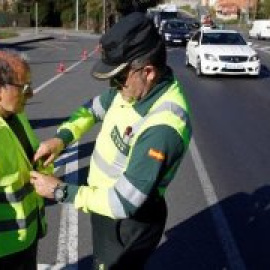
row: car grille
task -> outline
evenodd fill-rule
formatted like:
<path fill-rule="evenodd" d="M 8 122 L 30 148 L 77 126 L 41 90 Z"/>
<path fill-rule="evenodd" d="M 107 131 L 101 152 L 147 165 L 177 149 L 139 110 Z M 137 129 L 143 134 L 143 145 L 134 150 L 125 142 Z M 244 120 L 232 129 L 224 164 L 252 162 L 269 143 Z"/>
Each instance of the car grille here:
<path fill-rule="evenodd" d="M 180 38 L 184 38 L 185 35 L 183 34 L 172 34 L 172 38 L 176 38 L 174 39 Z"/>
<path fill-rule="evenodd" d="M 248 58 L 247 56 L 219 56 L 220 61 L 231 63 L 238 63 L 245 62 L 249 59 Z"/>
<path fill-rule="evenodd" d="M 241 72 L 245 72 L 245 69 L 234 69 L 222 68 L 221 71 L 224 72 L 228 72 L 233 73 L 234 72 L 238 73 Z"/>

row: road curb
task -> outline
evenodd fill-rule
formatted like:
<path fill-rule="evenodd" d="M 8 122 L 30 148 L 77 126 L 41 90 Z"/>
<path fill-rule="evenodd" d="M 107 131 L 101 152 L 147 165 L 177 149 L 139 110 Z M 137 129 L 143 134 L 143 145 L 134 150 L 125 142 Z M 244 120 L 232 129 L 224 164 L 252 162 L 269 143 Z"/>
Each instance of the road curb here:
<path fill-rule="evenodd" d="M 52 36 L 42 36 L 38 37 L 32 36 L 28 36 L 30 37 L 25 37 L 13 38 L 4 40 L 0 40 L 0 46 L 6 45 L 10 46 L 14 46 L 24 44 L 36 42 L 41 41 L 53 39 L 55 38 Z"/>

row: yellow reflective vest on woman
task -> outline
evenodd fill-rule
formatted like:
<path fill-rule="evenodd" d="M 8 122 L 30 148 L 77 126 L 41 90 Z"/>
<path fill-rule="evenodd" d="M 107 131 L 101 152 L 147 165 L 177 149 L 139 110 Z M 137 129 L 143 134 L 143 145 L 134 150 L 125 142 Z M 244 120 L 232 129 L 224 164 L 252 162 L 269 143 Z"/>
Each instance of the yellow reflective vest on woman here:
<path fill-rule="evenodd" d="M 43 199 L 37 195 L 29 181 L 30 177 L 29 173 L 33 168 L 31 163 L 17 137 L 7 124 L 4 119 L 0 117 L 0 258 L 13 253 L 19 252 L 27 248 L 36 240 L 38 231 L 38 219 L 41 228 L 39 233 L 44 234 L 46 230 L 44 206 Z M 17 116 L 25 131 L 33 150 L 37 149 L 39 143 L 24 113 L 17 115 Z"/>

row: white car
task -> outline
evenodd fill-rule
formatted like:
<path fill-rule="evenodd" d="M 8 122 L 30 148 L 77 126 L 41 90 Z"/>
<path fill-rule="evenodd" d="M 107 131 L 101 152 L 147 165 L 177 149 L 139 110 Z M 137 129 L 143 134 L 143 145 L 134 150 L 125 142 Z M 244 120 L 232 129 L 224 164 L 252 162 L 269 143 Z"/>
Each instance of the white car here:
<path fill-rule="evenodd" d="M 241 34 L 236 31 L 231 30 L 205 29 L 201 29 L 195 33 L 188 43 L 186 49 L 186 66 L 192 65 L 196 70 L 197 76 L 202 74 L 209 75 L 223 74 L 228 75 L 249 75 L 258 76 L 260 72 L 261 66 L 260 60 L 257 54 L 244 39 Z"/>
<path fill-rule="evenodd" d="M 256 20 L 252 23 L 252 27 L 249 32 L 249 37 L 253 38 L 262 39 L 269 39 L 270 37 L 270 20 Z"/>

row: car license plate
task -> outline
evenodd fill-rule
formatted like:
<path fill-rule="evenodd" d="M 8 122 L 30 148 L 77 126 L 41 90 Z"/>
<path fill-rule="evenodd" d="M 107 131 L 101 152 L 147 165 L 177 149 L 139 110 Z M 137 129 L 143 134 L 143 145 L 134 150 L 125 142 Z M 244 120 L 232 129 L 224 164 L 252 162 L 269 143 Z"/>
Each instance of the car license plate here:
<path fill-rule="evenodd" d="M 225 68 L 230 69 L 243 69 L 243 65 L 239 64 L 234 64 L 228 63 L 230 64 L 225 64 Z"/>
<path fill-rule="evenodd" d="M 183 41 L 180 39 L 175 39 L 174 42 L 177 43 L 181 43 Z"/>

